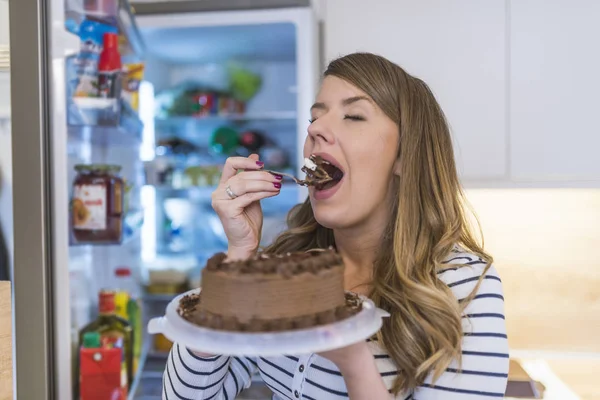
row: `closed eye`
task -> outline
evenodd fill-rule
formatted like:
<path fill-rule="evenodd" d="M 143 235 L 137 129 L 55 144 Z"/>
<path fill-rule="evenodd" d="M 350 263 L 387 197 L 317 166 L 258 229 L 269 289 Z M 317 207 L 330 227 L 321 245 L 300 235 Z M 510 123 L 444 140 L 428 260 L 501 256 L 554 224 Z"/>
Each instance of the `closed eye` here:
<path fill-rule="evenodd" d="M 357 115 L 346 115 L 345 114 L 344 119 L 348 119 L 354 121 L 365 121 L 365 118 L 361 116 Z"/>

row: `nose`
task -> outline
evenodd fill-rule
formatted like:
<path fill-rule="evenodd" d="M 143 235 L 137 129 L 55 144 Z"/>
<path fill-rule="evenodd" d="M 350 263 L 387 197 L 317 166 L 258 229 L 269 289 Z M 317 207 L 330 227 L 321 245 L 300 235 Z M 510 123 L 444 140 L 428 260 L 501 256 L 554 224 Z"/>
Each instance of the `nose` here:
<path fill-rule="evenodd" d="M 312 139 L 314 143 L 322 142 L 332 144 L 335 142 L 335 137 L 333 131 L 330 126 L 326 120 L 326 116 L 322 116 L 310 124 L 308 128 L 308 136 Z"/>

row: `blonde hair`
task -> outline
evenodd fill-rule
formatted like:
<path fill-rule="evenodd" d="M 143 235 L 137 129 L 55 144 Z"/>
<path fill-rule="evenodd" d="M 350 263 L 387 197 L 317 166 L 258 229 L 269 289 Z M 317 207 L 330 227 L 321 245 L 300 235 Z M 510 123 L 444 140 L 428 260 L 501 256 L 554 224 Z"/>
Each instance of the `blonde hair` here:
<path fill-rule="evenodd" d="M 367 53 L 355 53 L 334 60 L 329 65 L 323 76 L 335 76 L 352 84 L 367 94 L 399 128 L 399 157 L 400 177 L 395 177 L 392 187 L 396 194 L 395 201 L 390 204 L 390 219 L 384 233 L 374 265 L 370 296 L 377 306 L 390 312 L 391 317 L 385 320 L 377 338 L 397 366 L 399 372 L 392 389 L 394 393 L 411 389 L 423 383 L 427 375 L 433 371 L 435 381 L 454 359 L 460 361 L 463 335 L 461 317 L 464 308 L 473 297 L 481 281 L 466 300 L 459 303 L 447 285 L 437 278 L 437 272 L 443 268 L 443 263 L 456 245 L 480 257 L 489 265 L 493 262 L 471 231 L 465 208 L 465 202 L 456 170 L 450 133 L 444 114 L 431 91 L 423 81 L 406 73 L 402 68 L 382 57 Z M 335 246 L 333 231 L 322 226 L 316 220 L 308 199 L 291 211 L 288 217 L 288 230 L 282 233 L 265 251 L 277 253 Z"/>

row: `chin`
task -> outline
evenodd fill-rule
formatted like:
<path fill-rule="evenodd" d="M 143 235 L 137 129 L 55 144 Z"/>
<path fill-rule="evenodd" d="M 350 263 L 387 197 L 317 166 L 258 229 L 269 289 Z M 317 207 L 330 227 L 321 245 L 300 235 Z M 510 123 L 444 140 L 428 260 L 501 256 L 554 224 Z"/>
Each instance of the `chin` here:
<path fill-rule="evenodd" d="M 338 229 L 343 228 L 345 224 L 348 220 L 348 216 L 346 212 L 342 211 L 339 207 L 336 208 L 327 206 L 322 204 L 313 204 L 313 213 L 316 220 L 319 224 L 327 228 L 332 229 Z"/>

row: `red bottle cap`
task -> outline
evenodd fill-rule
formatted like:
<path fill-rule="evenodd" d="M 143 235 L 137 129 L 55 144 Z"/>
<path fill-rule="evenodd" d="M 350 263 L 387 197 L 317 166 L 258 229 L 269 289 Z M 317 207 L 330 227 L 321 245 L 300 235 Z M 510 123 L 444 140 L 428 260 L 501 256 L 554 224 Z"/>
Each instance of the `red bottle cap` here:
<path fill-rule="evenodd" d="M 117 49 L 118 47 L 118 35 L 114 33 L 105 33 L 103 36 L 103 48 L 106 49 L 110 48 L 111 49 Z"/>
<path fill-rule="evenodd" d="M 102 290 L 99 294 L 99 314 L 109 314 L 114 313 L 116 309 L 115 298 L 115 291 Z"/>
<path fill-rule="evenodd" d="M 115 275 L 118 277 L 127 277 L 131 276 L 131 272 L 130 268 L 126 267 L 119 267 L 115 269 Z"/>

